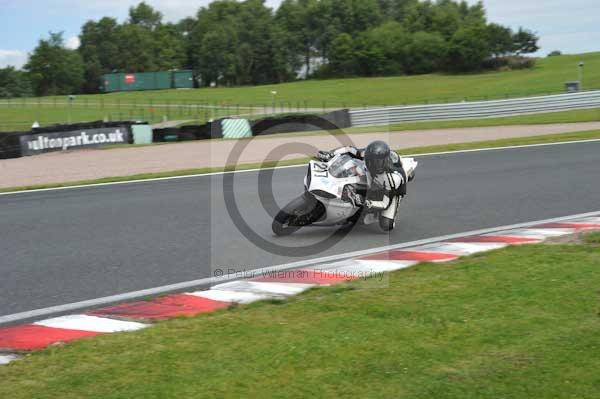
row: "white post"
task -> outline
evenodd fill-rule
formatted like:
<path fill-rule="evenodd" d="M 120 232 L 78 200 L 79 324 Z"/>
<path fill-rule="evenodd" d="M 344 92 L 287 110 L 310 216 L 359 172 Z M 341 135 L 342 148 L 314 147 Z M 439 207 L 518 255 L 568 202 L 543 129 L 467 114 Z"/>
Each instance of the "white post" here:
<path fill-rule="evenodd" d="M 275 115 L 276 113 L 276 101 L 277 91 L 273 91 L 271 92 L 272 96 L 272 115 Z"/>

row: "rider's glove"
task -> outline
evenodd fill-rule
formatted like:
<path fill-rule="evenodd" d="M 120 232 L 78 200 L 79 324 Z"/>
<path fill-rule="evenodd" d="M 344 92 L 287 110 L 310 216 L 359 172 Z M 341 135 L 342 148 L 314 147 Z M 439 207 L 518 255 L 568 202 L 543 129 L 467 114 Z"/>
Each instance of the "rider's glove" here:
<path fill-rule="evenodd" d="M 370 209 L 374 206 L 373 205 L 371 200 L 367 200 L 364 202 L 364 206 L 369 209 Z"/>
<path fill-rule="evenodd" d="M 355 193 L 352 198 L 356 206 L 363 206 L 365 202 L 364 201 L 363 197 L 359 194 Z"/>
<path fill-rule="evenodd" d="M 318 159 L 323 162 L 327 162 L 333 158 L 333 153 L 329 151 L 318 151 L 316 157 Z"/>

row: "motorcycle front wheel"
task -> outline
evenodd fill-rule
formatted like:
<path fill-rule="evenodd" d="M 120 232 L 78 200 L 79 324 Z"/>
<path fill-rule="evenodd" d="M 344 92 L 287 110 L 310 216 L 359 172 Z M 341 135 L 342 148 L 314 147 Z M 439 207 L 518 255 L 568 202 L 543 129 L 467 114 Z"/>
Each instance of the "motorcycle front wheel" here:
<path fill-rule="evenodd" d="M 273 233 L 278 236 L 287 236 L 297 231 L 301 228 L 309 225 L 320 219 L 325 212 L 323 204 L 319 201 L 310 193 L 304 193 L 303 195 L 295 199 L 283 208 L 275 217 L 272 224 Z"/>

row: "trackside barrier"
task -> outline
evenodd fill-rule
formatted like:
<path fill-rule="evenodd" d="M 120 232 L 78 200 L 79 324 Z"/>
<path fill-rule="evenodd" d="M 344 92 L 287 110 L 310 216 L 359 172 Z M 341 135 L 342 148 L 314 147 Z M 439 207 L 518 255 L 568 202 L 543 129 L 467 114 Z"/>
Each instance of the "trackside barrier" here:
<path fill-rule="evenodd" d="M 21 150 L 20 137 L 23 133 L 0 133 L 0 159 L 21 158 L 23 155 Z"/>
<path fill-rule="evenodd" d="M 222 120 L 222 132 L 223 138 L 228 139 L 235 139 L 252 137 L 252 130 L 249 121 L 246 119 L 235 119 L 226 119 Z"/>
<path fill-rule="evenodd" d="M 13 158 L 24 156 L 35 155 L 47 152 L 89 148 L 107 145 L 124 144 L 133 144 L 131 129 L 133 122 L 107 122 L 98 121 L 69 125 L 59 125 L 42 128 L 37 128 L 27 132 L 3 133 L 0 137 L 0 159 Z"/>
<path fill-rule="evenodd" d="M 20 136 L 21 150 L 23 156 L 35 155 L 48 152 L 72 150 L 96 147 L 105 145 L 132 144 L 132 139 L 130 125 L 124 125 L 120 126 L 108 127 L 57 132 L 39 133 L 30 134 Z"/>
<path fill-rule="evenodd" d="M 132 125 L 133 143 L 140 145 L 151 144 L 153 140 L 153 135 L 151 126 L 147 125 Z"/>
<path fill-rule="evenodd" d="M 501 117 L 550 112 L 554 112 L 581 109 L 600 108 L 600 91 L 585 92 L 516 99 L 457 103 L 394 107 L 362 110 L 349 110 L 352 127 L 384 125 L 406 122 L 440 120 L 447 120 L 481 118 Z"/>
<path fill-rule="evenodd" d="M 214 121 L 201 125 L 188 125 L 179 127 L 165 128 L 154 128 L 152 134 L 153 138 L 152 139 L 153 142 L 169 142 L 180 141 L 205 140 L 215 138 L 222 138 L 222 134 L 216 126 L 220 127 L 220 122 Z"/>
<path fill-rule="evenodd" d="M 321 130 L 334 130 L 347 128 L 351 126 L 350 115 L 348 109 L 344 109 L 319 115 L 311 114 L 304 114 L 270 117 L 252 121 L 252 129 L 253 135 L 266 135 L 284 133 Z"/>
<path fill-rule="evenodd" d="M 191 125 L 169 128 L 158 128 L 153 130 L 153 142 L 162 142 L 215 139 L 228 138 L 232 139 L 263 135 L 267 135 L 294 132 L 321 130 L 335 130 L 350 127 L 350 117 L 347 109 L 319 115 L 311 114 L 301 114 L 262 118 L 257 120 L 248 121 L 247 119 L 233 118 L 227 118 L 217 119 L 202 125 Z"/>

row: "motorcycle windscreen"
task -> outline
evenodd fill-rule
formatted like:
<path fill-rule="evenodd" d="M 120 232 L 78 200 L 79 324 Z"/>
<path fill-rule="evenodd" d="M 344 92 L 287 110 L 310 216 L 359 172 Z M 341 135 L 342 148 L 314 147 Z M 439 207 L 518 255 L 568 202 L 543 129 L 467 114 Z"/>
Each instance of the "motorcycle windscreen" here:
<path fill-rule="evenodd" d="M 329 172 L 333 177 L 338 178 L 358 177 L 366 175 L 365 167 L 363 162 L 352 157 L 348 155 L 345 155 L 340 157 L 333 162 L 329 168 Z"/>

